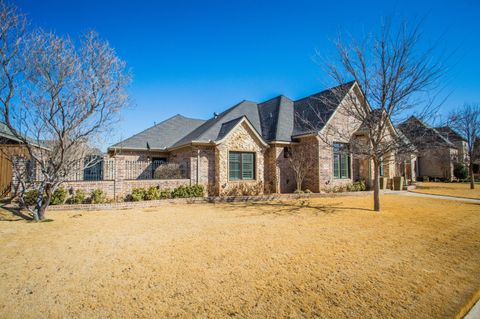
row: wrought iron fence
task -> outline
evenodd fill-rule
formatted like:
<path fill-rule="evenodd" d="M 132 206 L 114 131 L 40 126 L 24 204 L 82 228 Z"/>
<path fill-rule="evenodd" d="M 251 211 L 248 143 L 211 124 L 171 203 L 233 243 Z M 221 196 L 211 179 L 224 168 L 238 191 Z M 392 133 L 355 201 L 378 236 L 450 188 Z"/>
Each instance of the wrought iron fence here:
<path fill-rule="evenodd" d="M 127 160 L 120 164 L 114 159 L 103 158 L 99 157 L 95 159 L 91 157 L 89 157 L 72 165 L 71 169 L 65 181 L 90 181 L 113 180 L 122 173 L 120 176 L 127 180 L 136 180 L 143 179 L 147 180 L 154 179 L 186 179 L 188 174 L 187 165 L 174 163 L 167 163 L 164 159 L 154 160 Z M 39 180 L 42 178 L 40 170 L 33 160 L 28 160 L 25 162 L 25 171 L 32 180 Z M 120 173 L 118 170 L 124 170 Z"/>

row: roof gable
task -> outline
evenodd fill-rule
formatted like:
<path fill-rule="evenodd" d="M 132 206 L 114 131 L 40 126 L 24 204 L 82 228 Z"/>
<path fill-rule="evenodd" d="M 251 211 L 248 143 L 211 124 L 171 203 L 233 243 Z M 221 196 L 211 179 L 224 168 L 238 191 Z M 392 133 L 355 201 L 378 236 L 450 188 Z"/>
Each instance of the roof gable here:
<path fill-rule="evenodd" d="M 246 125 L 256 138 L 261 145 L 265 147 L 269 145 L 264 141 L 264 140 L 257 130 L 255 128 L 245 116 L 233 120 L 226 123 L 222 124 L 221 134 L 219 134 L 219 136 L 216 141 L 216 144 L 220 144 L 228 138 L 232 132 L 234 132 L 238 127 L 244 123 L 246 124 Z"/>
<path fill-rule="evenodd" d="M 223 124 L 244 116 L 248 119 L 257 132 L 261 132 L 260 116 L 259 115 L 256 103 L 249 101 L 243 101 L 221 113 L 217 116 L 208 120 L 174 144 L 174 147 L 178 147 L 192 142 L 203 142 L 205 143 L 217 141 L 222 129 Z"/>

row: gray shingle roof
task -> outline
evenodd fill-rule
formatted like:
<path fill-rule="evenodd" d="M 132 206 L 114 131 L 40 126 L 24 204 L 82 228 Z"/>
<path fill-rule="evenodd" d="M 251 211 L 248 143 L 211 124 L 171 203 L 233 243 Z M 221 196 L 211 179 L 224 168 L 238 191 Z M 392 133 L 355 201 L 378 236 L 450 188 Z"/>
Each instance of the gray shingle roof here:
<path fill-rule="evenodd" d="M 442 127 L 438 127 L 435 129 L 447 139 L 452 142 L 466 141 L 466 139 L 459 134 L 450 127 L 449 126 L 446 126 Z"/>
<path fill-rule="evenodd" d="M 194 130 L 205 122 L 204 120 L 188 118 L 181 115 L 176 115 L 172 117 L 118 143 L 109 147 L 109 149 L 121 148 L 130 149 L 148 149 L 147 142 L 150 149 L 164 149 L 172 146 L 183 136 Z"/>
<path fill-rule="evenodd" d="M 456 148 L 454 144 L 443 136 L 439 131 L 425 123 L 419 119 L 413 116 L 411 116 L 408 120 L 398 125 L 398 129 L 419 149 L 424 149 L 441 146 L 452 148 Z"/>
<path fill-rule="evenodd" d="M 13 141 L 17 143 L 22 143 L 22 141 L 15 136 L 13 132 L 9 129 L 5 123 L 0 122 L 0 139 L 5 139 Z"/>
<path fill-rule="evenodd" d="M 249 101 L 243 101 L 221 113 L 216 117 L 210 119 L 191 132 L 174 144 L 174 147 L 185 145 L 193 141 L 200 142 L 207 142 L 219 140 L 218 136 L 219 136 L 223 124 L 225 123 L 245 116 L 260 135 L 261 129 L 259 113 L 256 103 Z M 226 134 L 229 132 L 225 132 L 225 128 L 223 128 L 222 134 Z M 234 127 L 231 125 L 230 129 Z"/>
<path fill-rule="evenodd" d="M 223 139 L 244 117 L 244 116 L 237 118 L 230 121 L 226 122 L 222 124 L 220 130 L 216 139 L 219 140 Z"/>
<path fill-rule="evenodd" d="M 294 117 L 294 124 L 293 135 L 299 135 L 316 131 L 320 131 L 328 121 L 352 86 L 354 85 L 355 81 L 349 82 L 323 91 L 294 102 L 294 108 L 295 112 Z"/>
<path fill-rule="evenodd" d="M 290 99 L 284 96 L 279 96 L 265 102 L 258 104 L 258 108 L 260 116 L 262 131 L 261 130 L 262 136 L 266 141 L 291 141 L 291 137 L 293 132 L 294 120 L 294 102 Z"/>
<path fill-rule="evenodd" d="M 23 144 L 23 141 L 15 136 L 15 135 L 8 127 L 5 123 L 1 122 L 0 123 L 0 144 L 5 143 L 5 140 L 9 143 L 13 142 Z M 29 145 L 42 147 L 43 148 L 48 148 L 48 145 L 45 144 L 45 141 L 38 141 L 38 142 L 33 139 L 27 136 L 26 140 Z"/>
<path fill-rule="evenodd" d="M 221 140 L 244 116 L 265 141 L 292 141 L 292 136 L 315 131 L 309 126 L 305 126 L 302 120 L 306 118 L 315 125 L 315 129 L 319 131 L 332 115 L 345 95 L 355 82 L 350 82 L 345 84 L 329 89 L 297 101 L 293 101 L 285 96 L 279 96 L 259 104 L 249 101 L 243 101 L 226 110 L 218 115 L 206 121 L 194 119 L 189 119 L 179 115 L 173 117 L 110 147 L 111 148 L 120 148 L 147 149 L 147 142 L 151 149 L 160 149 L 178 147 L 194 142 L 208 143 Z M 318 121 L 315 114 L 321 114 L 322 121 Z"/>

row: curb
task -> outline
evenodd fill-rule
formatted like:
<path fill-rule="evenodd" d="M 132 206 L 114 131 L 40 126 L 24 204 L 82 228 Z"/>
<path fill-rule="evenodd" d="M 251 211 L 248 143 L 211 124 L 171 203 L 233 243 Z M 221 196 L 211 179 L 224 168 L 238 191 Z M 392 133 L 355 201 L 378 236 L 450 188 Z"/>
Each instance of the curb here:
<path fill-rule="evenodd" d="M 456 319 L 461 319 L 465 317 L 472 310 L 476 304 L 476 303 L 480 301 L 480 289 L 478 289 L 465 303 L 460 309 L 454 317 Z"/>

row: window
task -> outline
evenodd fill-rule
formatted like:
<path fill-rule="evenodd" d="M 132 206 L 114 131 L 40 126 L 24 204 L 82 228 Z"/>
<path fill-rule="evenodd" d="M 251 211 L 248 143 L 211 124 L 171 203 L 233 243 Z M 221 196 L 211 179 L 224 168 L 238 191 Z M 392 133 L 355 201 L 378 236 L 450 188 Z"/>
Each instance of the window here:
<path fill-rule="evenodd" d="M 383 157 L 380 158 L 379 171 L 379 175 L 383 177 L 384 175 L 384 162 Z"/>
<path fill-rule="evenodd" d="M 284 158 L 289 158 L 291 154 L 290 153 L 291 151 L 289 147 L 284 147 Z"/>
<path fill-rule="evenodd" d="M 103 164 L 102 166 L 103 161 L 101 157 L 96 155 L 91 155 L 86 157 L 85 156 L 84 163 L 84 180 L 87 181 L 95 181 L 102 180 L 103 172 Z"/>
<path fill-rule="evenodd" d="M 342 143 L 333 143 L 333 157 L 334 161 L 333 165 L 334 177 L 338 179 L 349 178 L 351 177 L 350 162 L 350 152 L 349 154 L 348 144 Z"/>
<path fill-rule="evenodd" d="M 255 179 L 255 153 L 229 152 L 229 180 L 251 180 Z"/>

